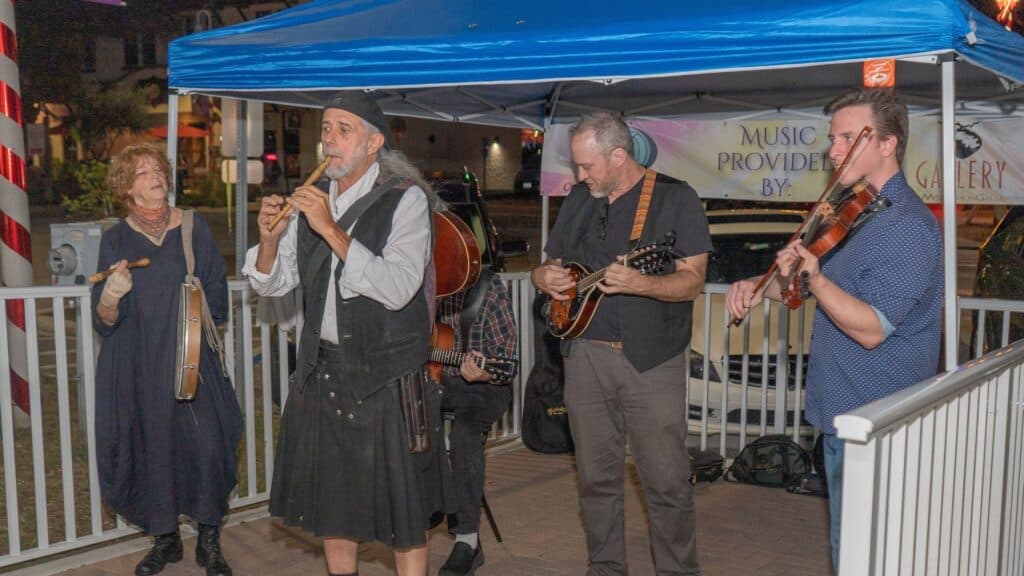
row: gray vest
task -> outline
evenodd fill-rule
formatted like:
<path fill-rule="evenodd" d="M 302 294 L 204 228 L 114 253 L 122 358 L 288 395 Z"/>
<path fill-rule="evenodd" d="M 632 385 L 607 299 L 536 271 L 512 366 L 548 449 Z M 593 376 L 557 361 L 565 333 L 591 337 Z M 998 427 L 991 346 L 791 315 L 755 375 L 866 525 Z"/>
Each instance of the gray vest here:
<path fill-rule="evenodd" d="M 422 285 L 417 293 L 405 307 L 396 311 L 388 310 L 383 304 L 362 296 L 344 300 L 335 291 L 339 344 L 345 361 L 337 368 L 344 376 L 346 385 L 356 399 L 365 399 L 393 380 L 422 367 L 427 361 L 431 322 Z M 296 381 L 301 387 L 314 372 L 319 350 L 321 321 L 326 302 L 331 262 L 331 248 L 310 227 L 304 216 L 300 216 L 298 224 L 297 250 L 298 270 L 304 295 L 305 322 L 297 356 Z M 360 216 L 352 230 L 352 236 L 376 255 L 381 255 L 391 230 L 393 215 L 408 186 L 389 188 Z M 340 277 L 344 262 L 340 262 L 335 271 L 336 279 Z M 377 187 L 390 187 L 379 182 Z M 380 191 L 376 187 L 370 194 Z"/>
<path fill-rule="evenodd" d="M 689 343 L 692 329 L 692 301 L 680 302 L 665 302 L 645 297 L 626 295 L 617 295 L 622 301 L 620 324 L 624 355 L 639 372 L 646 371 L 681 353 Z M 688 186 L 663 174 L 659 174 L 651 199 L 648 215 L 639 244 L 645 245 L 662 240 L 672 227 L 670 216 L 682 209 L 682 196 Z M 566 240 L 562 263 L 585 261 L 580 241 L 602 201 L 591 196 L 585 185 L 577 185 L 559 211 L 568 215 L 561 233 Z M 568 356 L 572 341 L 567 339 L 561 343 L 562 354 Z M 687 234 L 687 230 L 674 230 L 677 236 Z"/>

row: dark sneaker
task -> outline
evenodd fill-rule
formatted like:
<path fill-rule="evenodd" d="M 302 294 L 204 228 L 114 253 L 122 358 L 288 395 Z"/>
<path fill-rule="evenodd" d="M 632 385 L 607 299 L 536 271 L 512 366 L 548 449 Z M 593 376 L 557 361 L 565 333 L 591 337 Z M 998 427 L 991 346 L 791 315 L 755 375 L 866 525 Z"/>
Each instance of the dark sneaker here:
<path fill-rule="evenodd" d="M 451 553 L 439 572 L 438 576 L 470 576 L 474 574 L 476 569 L 484 564 L 484 556 L 480 543 L 474 551 L 467 543 L 461 542 L 456 542 Z"/>
<path fill-rule="evenodd" d="M 179 533 L 175 533 L 156 537 L 153 546 L 136 567 L 134 572 L 136 576 L 151 576 L 160 573 L 168 564 L 180 561 L 183 556 L 183 547 Z"/>

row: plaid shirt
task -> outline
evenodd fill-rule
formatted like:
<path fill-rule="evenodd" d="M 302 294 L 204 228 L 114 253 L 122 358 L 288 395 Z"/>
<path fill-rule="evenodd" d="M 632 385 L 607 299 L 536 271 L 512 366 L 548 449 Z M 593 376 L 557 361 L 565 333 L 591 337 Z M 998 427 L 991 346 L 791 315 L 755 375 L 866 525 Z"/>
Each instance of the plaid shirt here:
<path fill-rule="evenodd" d="M 439 322 L 451 326 L 453 330 L 456 350 L 466 351 L 473 350 L 481 352 L 484 356 L 514 358 L 518 358 L 517 349 L 517 325 L 512 310 L 512 301 L 504 284 L 498 276 L 493 275 L 485 301 L 474 319 L 469 331 L 468 343 L 462 343 L 460 317 L 465 298 L 465 290 L 441 299 L 437 302 L 437 317 Z M 444 366 L 443 373 L 452 376 L 459 376 L 459 366 Z"/>

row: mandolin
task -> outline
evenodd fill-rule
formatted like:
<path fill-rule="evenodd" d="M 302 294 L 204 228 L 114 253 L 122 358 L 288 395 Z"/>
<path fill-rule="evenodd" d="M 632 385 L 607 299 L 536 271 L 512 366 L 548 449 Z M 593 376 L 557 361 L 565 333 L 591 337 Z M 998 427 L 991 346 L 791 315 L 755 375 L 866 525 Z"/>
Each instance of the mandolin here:
<path fill-rule="evenodd" d="M 543 309 L 549 332 L 559 338 L 576 337 L 582 334 L 589 325 L 605 294 L 596 285 L 604 278 L 608 266 L 593 272 L 583 264 L 571 262 L 563 266 L 569 271 L 576 285 L 567 292 L 569 300 L 556 300 L 549 297 Z M 662 242 L 650 244 L 632 251 L 625 256 L 625 264 L 638 270 L 644 275 L 659 274 L 665 270 L 666 266 L 671 265 L 676 257 L 672 248 L 675 243 L 675 234 L 670 231 Z"/>
<path fill-rule="evenodd" d="M 460 366 L 468 354 L 454 350 L 454 331 L 451 326 L 436 322 L 431 337 L 428 368 L 432 379 L 439 382 L 441 378 L 441 372 L 444 365 L 455 366 Z M 508 384 L 514 376 L 518 368 L 518 359 L 500 356 L 486 357 L 472 356 L 479 368 L 488 372 L 497 384 Z"/>

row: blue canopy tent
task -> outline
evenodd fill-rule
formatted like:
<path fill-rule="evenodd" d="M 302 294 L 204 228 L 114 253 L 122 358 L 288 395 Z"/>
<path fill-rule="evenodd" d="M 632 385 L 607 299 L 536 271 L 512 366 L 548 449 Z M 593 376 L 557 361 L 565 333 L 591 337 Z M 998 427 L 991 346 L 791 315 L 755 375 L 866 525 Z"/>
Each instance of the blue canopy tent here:
<path fill-rule="evenodd" d="M 523 0 L 505 3 L 482 3 L 469 0 L 317 0 L 243 24 L 180 38 L 169 46 L 169 86 L 176 94 L 195 93 L 319 108 L 328 95 L 340 89 L 375 90 L 387 114 L 541 129 L 593 109 L 613 110 L 628 116 L 667 116 L 745 110 L 775 110 L 816 106 L 860 81 L 863 59 L 898 58 L 897 86 L 909 101 L 942 110 L 944 174 L 954 173 L 954 103 L 986 107 L 994 115 L 1024 112 L 1024 37 L 1005 30 L 962 0 L 822 0 L 812 3 L 763 0 L 712 2 L 689 0 L 648 0 L 628 6 L 592 0 Z M 946 210 L 946 326 L 956 326 L 955 210 Z M 944 204 L 955 205 L 953 178 L 944 178 Z M 946 330 L 946 350 L 956 350 L 957 330 Z M 177 127 L 177 98 L 171 98 L 169 127 Z M 948 354 L 947 368 L 955 367 L 955 354 Z M 168 137 L 173 157 L 176 138 Z M 244 194 L 244 173 L 238 178 Z"/>
<path fill-rule="evenodd" d="M 955 54 L 971 64 L 959 82 L 958 95 L 973 101 L 1006 92 L 996 77 L 1024 80 L 1024 39 L 1003 29 L 961 0 L 894 2 L 883 0 L 829 0 L 812 3 L 753 0 L 713 3 L 684 0 L 649 0 L 623 14 L 614 4 L 589 1 L 482 3 L 464 0 L 315 1 L 247 23 L 177 39 L 169 48 L 169 85 L 177 90 L 318 107 L 331 92 L 341 89 L 377 89 L 388 113 L 501 125 L 539 127 L 591 107 L 656 115 L 730 109 L 740 106 L 788 107 L 832 95 L 858 79 L 861 60 L 891 56 L 918 65 L 901 65 L 898 75 L 901 91 L 937 103 L 937 56 Z M 698 102 L 685 96 L 710 96 Z"/>

